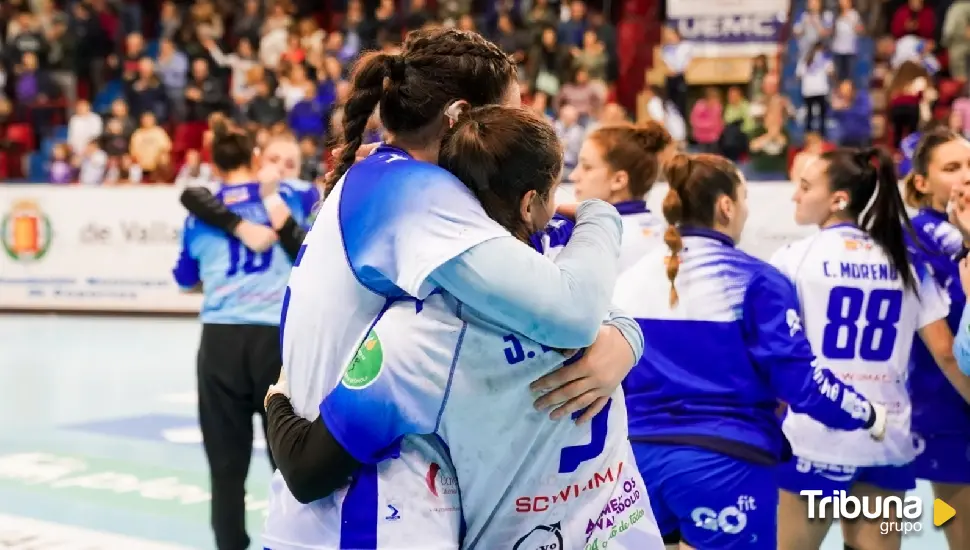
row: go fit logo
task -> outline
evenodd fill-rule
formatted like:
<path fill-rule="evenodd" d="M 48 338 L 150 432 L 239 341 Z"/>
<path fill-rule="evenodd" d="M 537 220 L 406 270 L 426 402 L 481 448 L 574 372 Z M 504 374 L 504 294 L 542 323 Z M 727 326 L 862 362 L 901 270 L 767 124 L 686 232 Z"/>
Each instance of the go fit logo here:
<path fill-rule="evenodd" d="M 921 518 L 923 510 L 922 500 L 918 497 L 908 496 L 903 499 L 895 496 L 886 497 L 878 496 L 873 497 L 867 496 L 859 497 L 847 495 L 845 491 L 833 491 L 832 496 L 821 496 L 825 493 L 820 490 L 802 490 L 799 495 L 808 498 L 808 519 L 839 519 L 854 520 L 862 517 L 868 520 L 880 520 L 879 525 L 881 534 L 885 535 L 898 532 L 904 535 L 922 530 Z M 954 517 L 955 513 L 954 509 L 940 499 L 935 499 L 934 504 L 934 524 L 939 527 Z"/>

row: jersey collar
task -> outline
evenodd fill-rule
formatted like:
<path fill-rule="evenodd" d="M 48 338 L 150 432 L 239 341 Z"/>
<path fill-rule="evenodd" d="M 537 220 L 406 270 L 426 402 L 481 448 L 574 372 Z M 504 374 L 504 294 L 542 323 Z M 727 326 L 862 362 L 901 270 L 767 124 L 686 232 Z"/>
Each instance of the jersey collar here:
<path fill-rule="evenodd" d="M 854 223 L 850 222 L 840 222 L 824 228 L 823 230 L 843 229 L 846 228 L 858 229 L 858 225 Z"/>
<path fill-rule="evenodd" d="M 645 213 L 649 212 L 649 210 L 646 206 L 646 201 L 642 200 L 629 200 L 615 203 L 612 205 L 616 208 L 620 215 L 629 215 Z"/>
<path fill-rule="evenodd" d="M 706 228 L 692 227 L 683 227 L 680 230 L 682 236 L 687 237 L 701 237 L 717 241 L 723 244 L 734 248 L 736 245 L 733 239 L 727 235 L 721 232 Z"/>
<path fill-rule="evenodd" d="M 928 208 L 922 208 L 918 210 L 918 215 L 927 216 L 935 219 L 939 221 L 948 221 L 948 216 L 945 212 L 941 212 L 934 209 Z"/>
<path fill-rule="evenodd" d="M 405 150 L 401 148 L 387 144 L 386 142 L 382 142 L 374 152 L 373 154 L 388 153 L 394 153 L 398 154 L 403 155 L 410 159 L 413 159 L 413 156 Z"/>

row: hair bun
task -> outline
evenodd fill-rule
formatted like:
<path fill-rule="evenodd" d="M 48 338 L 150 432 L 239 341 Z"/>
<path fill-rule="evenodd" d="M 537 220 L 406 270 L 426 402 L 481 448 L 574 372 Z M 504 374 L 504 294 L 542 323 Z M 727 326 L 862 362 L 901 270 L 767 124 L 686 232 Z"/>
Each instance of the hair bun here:
<path fill-rule="evenodd" d="M 647 152 L 652 154 L 656 154 L 662 151 L 673 142 L 672 136 L 662 124 L 656 121 L 648 121 L 645 124 L 635 127 L 634 136 L 640 146 Z"/>
<path fill-rule="evenodd" d="M 388 71 L 388 75 L 391 80 L 395 82 L 400 82 L 404 80 L 406 72 L 406 61 L 402 55 L 388 55 L 386 59 L 386 66 Z"/>

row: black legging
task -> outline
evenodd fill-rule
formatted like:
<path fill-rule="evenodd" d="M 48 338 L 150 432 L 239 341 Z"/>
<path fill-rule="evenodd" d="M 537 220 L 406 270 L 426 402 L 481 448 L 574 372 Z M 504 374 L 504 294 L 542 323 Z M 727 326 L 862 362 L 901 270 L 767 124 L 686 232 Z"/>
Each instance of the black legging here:
<path fill-rule="evenodd" d="M 683 74 L 667 75 L 665 83 L 665 91 L 668 99 L 675 105 L 679 112 L 685 119 L 689 118 L 687 113 L 688 93 L 688 87 L 685 78 Z"/>
<path fill-rule="evenodd" d="M 828 107 L 825 95 L 815 96 L 804 97 L 804 101 L 806 109 L 805 127 L 806 131 L 816 131 L 824 138 L 826 134 L 826 122 Z M 815 123 L 816 117 L 818 119 L 817 129 Z M 816 106 L 818 115 L 816 116 Z"/>
<path fill-rule="evenodd" d="M 889 113 L 893 131 L 894 148 L 898 149 L 900 145 L 901 140 L 909 134 L 918 130 L 920 121 L 920 109 L 918 105 L 904 104 L 891 107 Z"/>

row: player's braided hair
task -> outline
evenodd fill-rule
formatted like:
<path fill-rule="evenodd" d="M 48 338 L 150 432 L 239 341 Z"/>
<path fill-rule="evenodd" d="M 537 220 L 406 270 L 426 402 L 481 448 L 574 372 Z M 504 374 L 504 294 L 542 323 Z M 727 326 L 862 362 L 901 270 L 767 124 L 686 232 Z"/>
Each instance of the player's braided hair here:
<path fill-rule="evenodd" d="M 663 202 L 663 213 L 668 224 L 664 239 L 672 253 L 666 260 L 667 274 L 671 284 L 670 305 L 675 306 L 678 301 L 678 294 L 674 284 L 681 262 L 679 254 L 683 248 L 683 243 L 679 228 L 686 226 L 708 228 L 712 228 L 715 222 L 717 202 L 722 195 L 737 199 L 737 189 L 741 182 L 737 167 L 730 161 L 717 155 L 703 154 L 696 155 L 678 154 L 667 164 L 666 171 L 669 187 L 669 191 Z"/>
<path fill-rule="evenodd" d="M 466 100 L 472 107 L 501 103 L 515 77 L 515 67 L 510 57 L 494 44 L 473 32 L 439 28 L 416 31 L 409 34 L 399 55 L 374 52 L 365 55 L 356 64 L 352 80 L 353 88 L 344 107 L 342 150 L 326 187 L 328 192 L 351 166 L 362 143 L 368 120 L 379 105 L 382 124 L 397 144 L 403 147 L 424 148 L 439 141 L 446 128 L 444 111 L 453 101 Z"/>

